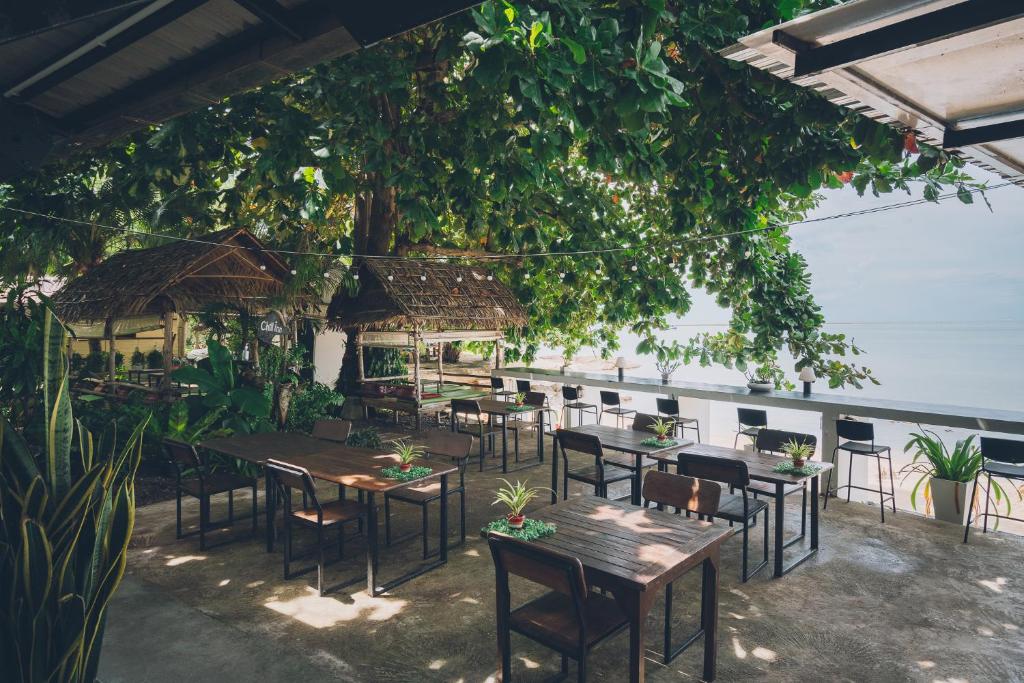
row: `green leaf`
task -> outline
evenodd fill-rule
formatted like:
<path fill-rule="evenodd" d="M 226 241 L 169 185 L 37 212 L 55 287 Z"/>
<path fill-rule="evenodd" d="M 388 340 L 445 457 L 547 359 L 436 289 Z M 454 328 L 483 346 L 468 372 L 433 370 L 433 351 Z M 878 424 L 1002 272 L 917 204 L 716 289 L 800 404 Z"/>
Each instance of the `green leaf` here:
<path fill-rule="evenodd" d="M 544 29 L 544 24 L 539 21 L 535 21 L 531 26 L 529 36 L 529 45 L 532 50 L 536 48 L 537 38 Z"/>
<path fill-rule="evenodd" d="M 957 190 L 957 196 L 960 201 L 964 204 L 973 204 L 973 194 L 964 185 L 960 185 Z"/>
<path fill-rule="evenodd" d="M 584 64 L 586 61 L 586 55 L 583 46 L 570 38 L 563 37 L 558 39 L 569 48 L 576 64 Z"/>

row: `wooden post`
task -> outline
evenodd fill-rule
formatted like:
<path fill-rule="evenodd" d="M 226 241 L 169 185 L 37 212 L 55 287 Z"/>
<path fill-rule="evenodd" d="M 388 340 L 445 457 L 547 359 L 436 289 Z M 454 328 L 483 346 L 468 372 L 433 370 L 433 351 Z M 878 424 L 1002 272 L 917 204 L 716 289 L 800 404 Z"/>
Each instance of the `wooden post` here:
<path fill-rule="evenodd" d="M 438 371 L 438 391 L 440 394 L 443 389 L 444 377 L 443 358 L 444 342 L 439 342 L 438 347 L 437 365 Z"/>
<path fill-rule="evenodd" d="M 421 367 L 419 349 L 418 345 L 419 341 L 419 334 L 418 329 L 414 329 L 412 343 L 413 341 L 414 377 L 414 397 L 416 414 L 415 415 L 415 428 L 419 431 L 420 425 L 421 391 Z"/>
<path fill-rule="evenodd" d="M 164 336 L 163 347 L 162 351 L 163 355 L 163 368 L 164 374 L 160 383 L 160 387 L 161 391 L 169 391 L 171 387 L 171 378 L 173 354 L 174 322 L 174 310 L 168 310 L 163 313 Z"/>
<path fill-rule="evenodd" d="M 109 347 L 108 367 L 109 381 L 110 383 L 109 390 L 112 395 L 117 391 L 114 383 L 116 380 L 116 337 L 114 333 L 114 321 L 112 317 L 108 317 L 105 322 L 105 335 L 108 341 Z"/>
<path fill-rule="evenodd" d="M 365 381 L 364 360 L 364 353 L 361 330 L 355 332 L 356 337 L 355 341 L 357 358 L 357 380 L 361 383 Z"/>
<path fill-rule="evenodd" d="M 502 364 L 502 351 L 501 340 L 495 340 L 495 369 L 500 369 Z"/>
<path fill-rule="evenodd" d="M 184 315 L 178 315 L 176 354 L 180 358 L 184 358 L 185 354 L 185 342 L 186 320 Z"/>

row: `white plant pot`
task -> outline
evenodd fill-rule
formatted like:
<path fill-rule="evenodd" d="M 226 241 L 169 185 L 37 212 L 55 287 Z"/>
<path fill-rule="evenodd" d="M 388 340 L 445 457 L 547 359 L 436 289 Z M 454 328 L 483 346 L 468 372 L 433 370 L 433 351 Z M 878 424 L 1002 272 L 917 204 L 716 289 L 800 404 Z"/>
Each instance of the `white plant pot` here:
<path fill-rule="evenodd" d="M 771 392 L 774 388 L 774 383 L 748 382 L 747 385 L 751 392 Z"/>
<path fill-rule="evenodd" d="M 932 477 L 930 481 L 930 486 L 934 516 L 937 520 L 944 521 L 963 526 L 965 518 L 967 493 L 970 484 L 942 479 Z"/>

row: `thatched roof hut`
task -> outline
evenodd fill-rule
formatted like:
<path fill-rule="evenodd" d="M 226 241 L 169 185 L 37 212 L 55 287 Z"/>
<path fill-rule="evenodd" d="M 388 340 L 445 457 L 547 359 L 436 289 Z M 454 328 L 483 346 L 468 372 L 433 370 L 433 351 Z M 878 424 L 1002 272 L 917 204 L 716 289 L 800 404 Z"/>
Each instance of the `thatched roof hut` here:
<path fill-rule="evenodd" d="M 218 304 L 254 311 L 265 309 L 275 299 L 283 296 L 290 273 L 287 265 L 273 253 L 263 251 L 263 245 L 245 228 L 230 228 L 202 236 L 201 241 L 176 241 L 156 247 L 124 251 L 114 255 L 68 284 L 52 297 L 59 316 L 68 322 L 97 322 L 112 319 L 164 314 L 168 311 L 184 312 Z"/>
<path fill-rule="evenodd" d="M 338 329 L 357 328 L 365 332 L 413 331 L 418 329 L 422 332 L 497 331 L 524 325 L 527 319 L 524 309 L 507 287 L 482 268 L 443 262 L 370 259 L 363 262 L 359 270 L 359 291 L 354 297 L 341 290 L 331 301 L 327 316 L 329 323 Z"/>

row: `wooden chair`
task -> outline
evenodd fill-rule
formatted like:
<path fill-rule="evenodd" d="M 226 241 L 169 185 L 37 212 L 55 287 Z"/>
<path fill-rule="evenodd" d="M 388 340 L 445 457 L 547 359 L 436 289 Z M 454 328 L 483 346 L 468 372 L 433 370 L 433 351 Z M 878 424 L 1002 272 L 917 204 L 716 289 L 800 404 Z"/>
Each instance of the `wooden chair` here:
<path fill-rule="evenodd" d="M 563 500 L 568 498 L 568 483 L 570 479 L 594 486 L 595 495 L 607 498 L 607 485 L 616 482 L 630 480 L 632 493 L 633 479 L 631 471 L 613 462 L 608 462 L 604 456 L 603 450 L 599 436 L 578 433 L 568 430 L 558 429 L 555 437 L 563 459 Z M 594 460 L 594 465 L 571 470 L 567 451 L 569 450 L 592 456 Z M 613 466 L 610 473 L 606 471 L 606 464 Z"/>
<path fill-rule="evenodd" d="M 352 430 L 352 424 L 349 420 L 333 419 L 327 420 L 319 420 L 314 423 L 311 435 L 315 438 L 332 441 L 345 444 Z"/>
<path fill-rule="evenodd" d="M 544 413 L 548 428 L 546 434 L 553 435 L 555 427 L 555 411 L 547 407 L 547 396 L 542 392 L 529 391 L 526 395 L 524 405 L 541 408 Z M 535 431 L 539 428 L 539 424 L 535 419 L 525 420 L 525 416 L 513 415 L 507 427 L 513 433 L 514 441 L 515 462 L 519 461 L 519 431 Z M 540 462 L 543 462 L 543 453 L 540 452 Z"/>
<path fill-rule="evenodd" d="M 782 498 L 778 498 L 775 485 L 767 482 L 753 481 L 748 487 L 756 499 L 760 495 L 768 495 L 775 498 L 775 504 L 779 505 L 784 504 L 784 497 L 800 492 L 802 496 L 801 511 L 801 531 L 799 535 L 786 541 L 782 547 L 788 547 L 804 538 L 806 532 L 807 510 L 807 488 L 804 482 L 796 484 L 788 484 L 784 486 Z M 781 454 L 783 446 L 790 441 L 816 446 L 817 438 L 813 435 L 788 431 L 763 428 L 758 433 L 755 439 L 755 449 L 764 453 Z"/>
<path fill-rule="evenodd" d="M 494 454 L 494 446 L 495 436 L 498 432 L 494 430 L 487 417 L 482 411 L 478 401 L 466 399 L 453 399 L 450 406 L 452 423 L 451 428 L 453 432 L 469 434 L 477 438 L 479 445 L 479 469 L 483 472 L 485 457 L 485 446 Z"/>
<path fill-rule="evenodd" d="M 581 388 L 576 386 L 564 385 L 560 388 L 563 400 L 563 420 L 568 426 L 571 413 L 574 410 L 578 412 L 578 419 L 579 425 L 583 425 L 583 417 L 584 413 L 589 413 L 595 415 L 595 423 L 599 420 L 597 405 L 581 402 Z"/>
<path fill-rule="evenodd" d="M 679 429 L 679 437 L 685 436 L 685 430 L 690 429 L 695 430 L 697 438 L 697 443 L 701 443 L 699 419 L 680 416 L 678 399 L 673 398 L 658 397 L 656 400 L 657 409 L 660 416 L 664 416 L 670 418 L 676 425 Z"/>
<path fill-rule="evenodd" d="M 987 533 L 987 522 L 989 516 L 1020 522 L 1024 519 L 989 512 L 993 475 L 1014 481 L 1024 481 L 1024 441 L 981 436 L 979 441 L 982 459 L 982 464 L 978 474 L 978 480 L 983 472 L 988 478 L 985 506 L 978 517 L 983 517 L 983 533 Z M 967 543 L 972 521 L 971 517 L 978 485 L 977 480 L 972 490 L 963 542 Z"/>
<path fill-rule="evenodd" d="M 459 484 L 455 487 L 449 487 L 447 492 L 449 496 L 458 494 L 460 506 L 460 542 L 452 546 L 464 545 L 466 537 L 466 494 L 464 478 L 469 456 L 473 448 L 473 437 L 467 434 L 436 432 L 427 432 L 425 456 L 429 458 L 436 455 L 449 458 L 459 466 Z M 415 484 L 392 491 L 385 494 L 385 536 L 387 546 L 392 544 L 391 529 L 390 506 L 392 499 L 421 507 L 422 535 L 422 548 L 423 560 L 433 555 L 428 551 L 428 504 L 441 499 L 440 480 L 431 480 L 424 483 Z"/>
<path fill-rule="evenodd" d="M 265 466 L 271 477 L 272 485 L 279 486 L 278 490 L 283 492 L 283 510 L 284 524 L 283 555 L 284 577 L 287 580 L 317 569 L 317 587 L 320 597 L 329 592 L 324 583 L 325 550 L 333 545 L 338 545 L 338 559 L 343 558 L 344 544 L 344 527 L 346 523 L 363 519 L 368 514 L 368 507 L 363 503 L 342 499 L 321 504 L 317 497 L 314 481 L 306 469 L 283 462 L 271 459 L 266 461 Z M 292 524 L 316 530 L 317 542 L 314 552 L 317 558 L 316 564 L 294 572 L 289 569 L 293 558 Z M 291 495 L 292 488 L 303 492 L 309 504 L 293 511 Z M 335 543 L 325 543 L 324 534 L 330 528 L 337 528 L 338 535 Z"/>
<path fill-rule="evenodd" d="M 600 425 L 603 415 L 607 413 L 616 417 L 616 425 L 621 428 L 626 416 L 634 415 L 636 411 L 632 409 L 621 408 L 621 399 L 618 392 L 610 391 L 600 391 L 600 396 L 601 410 L 597 420 Z"/>
<path fill-rule="evenodd" d="M 561 654 L 560 678 L 568 677 L 568 659 L 577 661 L 577 681 L 586 681 L 586 658 L 593 648 L 624 630 L 628 625 L 628 619 L 613 598 L 590 592 L 582 565 L 578 559 L 492 532 L 487 537 L 495 567 L 496 582 L 497 637 L 503 682 L 512 682 L 511 632 L 515 632 Z M 512 610 L 508 575 L 514 575 L 549 588 L 550 592 Z"/>
<path fill-rule="evenodd" d="M 734 450 L 737 446 L 739 435 L 748 436 L 753 442 L 760 430 L 768 427 L 767 411 L 758 409 L 737 408 L 738 426 L 737 432 L 734 441 Z"/>
<path fill-rule="evenodd" d="M 720 483 L 659 471 L 651 471 L 645 476 L 642 493 L 645 507 L 649 507 L 652 502 L 657 504 L 659 511 L 668 505 L 687 512 L 687 516 L 695 512 L 699 520 L 711 521 L 718 512 L 722 492 Z M 702 627 L 684 640 L 683 644 L 676 648 L 672 647 L 672 623 L 673 583 L 667 583 L 665 597 L 664 646 L 663 662 L 667 665 L 705 633 Z"/>
<path fill-rule="evenodd" d="M 677 466 L 679 474 L 705 481 L 719 482 L 729 487 L 730 493 L 720 493 L 718 508 L 714 516 L 729 522 L 731 527 L 734 523 L 742 524 L 742 555 L 741 578 L 742 582 L 748 582 L 749 578 L 768 565 L 769 531 L 769 507 L 767 503 L 748 495 L 748 490 L 751 483 L 747 466 L 745 462 L 734 459 L 683 453 L 679 457 Z M 756 523 L 757 516 L 763 510 L 765 514 L 763 525 L 763 560 L 751 570 L 749 566 L 749 528 Z"/>
<path fill-rule="evenodd" d="M 253 534 L 257 532 L 257 478 L 229 472 L 210 472 L 192 444 L 168 438 L 164 438 L 163 443 L 164 452 L 175 467 L 176 473 L 176 539 L 199 534 L 200 550 L 206 550 L 206 532 L 209 528 L 227 523 L 233 525 L 234 517 L 233 491 L 240 489 L 251 489 L 252 501 L 251 517 Z M 184 534 L 182 530 L 182 494 L 187 494 L 198 499 L 200 503 L 200 521 L 198 531 Z M 228 496 L 228 516 L 226 520 L 210 521 L 210 501 L 212 496 L 226 492 Z"/>

